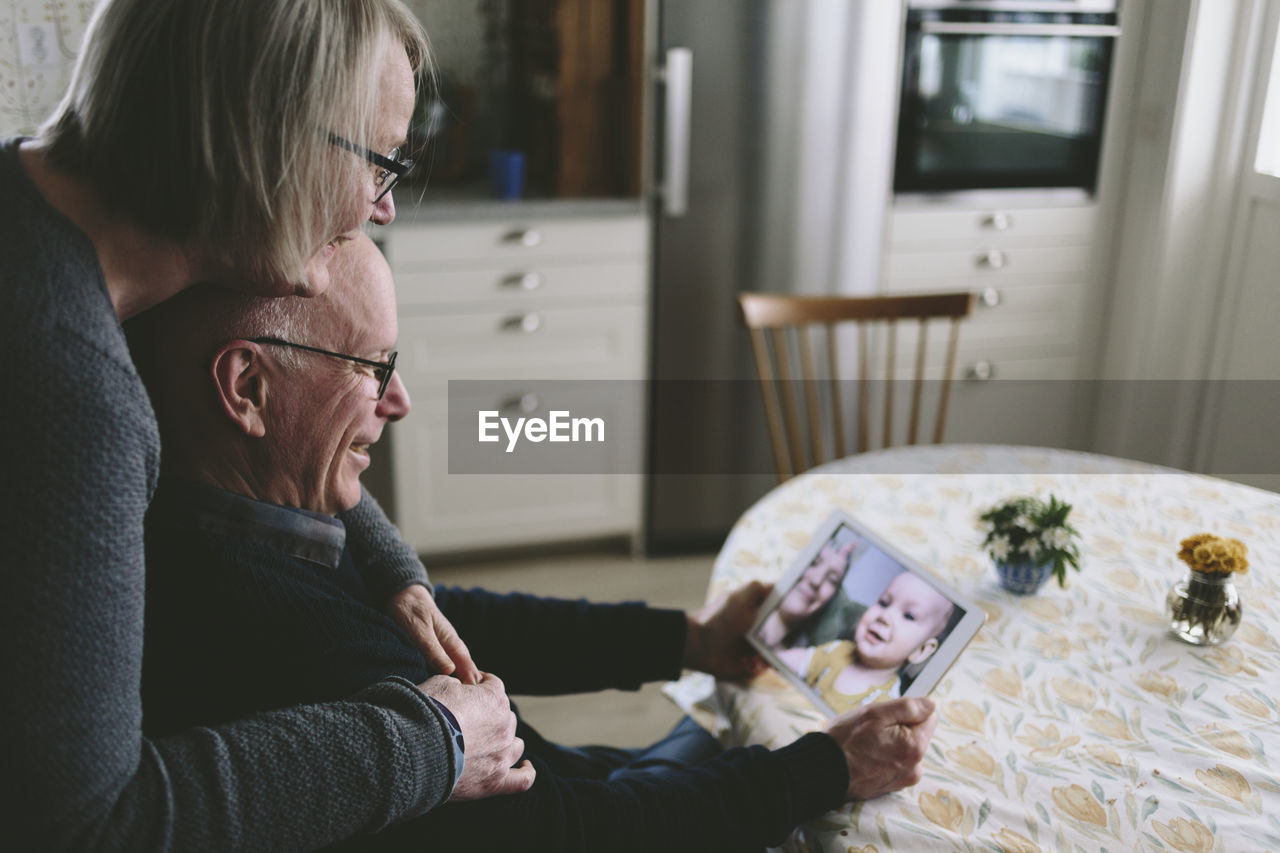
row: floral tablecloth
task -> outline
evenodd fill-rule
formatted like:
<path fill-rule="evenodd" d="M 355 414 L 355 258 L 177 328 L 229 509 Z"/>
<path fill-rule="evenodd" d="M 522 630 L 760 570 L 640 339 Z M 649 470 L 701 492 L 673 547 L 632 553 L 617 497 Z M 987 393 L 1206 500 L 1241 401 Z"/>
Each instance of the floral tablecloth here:
<path fill-rule="evenodd" d="M 927 850 L 1004 851 L 1075 850 L 1280 851 L 1280 581 L 1280 495 L 1197 475 L 1099 456 L 1031 448 L 938 446 L 869 453 L 823 467 L 781 485 L 748 511 L 733 529 L 716 561 L 710 596 L 755 578 L 779 578 L 830 512 L 839 509 L 860 519 L 983 606 L 989 620 L 934 692 L 941 713 L 921 783 L 909 789 L 834 812 L 796 832 L 786 849 L 849 851 Z M 1075 505 L 1070 521 L 1082 532 L 1082 573 L 1071 573 L 1065 590 L 1051 582 L 1030 598 L 1005 593 L 981 547 L 977 512 L 1007 496 L 1052 493 Z M 1250 571 L 1236 580 L 1244 606 L 1243 624 L 1227 643 L 1214 649 L 1188 646 L 1169 635 L 1163 607 L 1168 588 L 1188 571 L 1175 557 L 1180 539 L 1203 530 L 1241 539 L 1249 546 Z M 778 746 L 822 725 L 822 718 L 781 678 L 766 676 L 746 688 L 689 676 L 669 686 L 668 694 L 730 743 Z"/>

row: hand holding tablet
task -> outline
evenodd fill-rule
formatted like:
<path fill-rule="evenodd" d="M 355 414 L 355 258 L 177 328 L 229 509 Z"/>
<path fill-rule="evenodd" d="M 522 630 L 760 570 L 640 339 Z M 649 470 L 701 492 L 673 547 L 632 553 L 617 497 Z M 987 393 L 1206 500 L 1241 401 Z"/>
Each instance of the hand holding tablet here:
<path fill-rule="evenodd" d="M 945 587 L 924 569 L 847 515 L 836 514 L 828 520 L 764 603 L 748 639 L 762 656 L 824 712 L 833 716 L 869 703 L 900 696 L 923 696 L 933 688 L 984 622 L 984 612 Z"/>
<path fill-rule="evenodd" d="M 849 786 L 845 795 L 848 800 L 870 799 L 918 783 L 922 777 L 922 762 L 937 722 L 934 703 L 925 696 L 864 706 L 842 714 L 829 722 L 826 731 L 842 748 L 849 771 Z"/>

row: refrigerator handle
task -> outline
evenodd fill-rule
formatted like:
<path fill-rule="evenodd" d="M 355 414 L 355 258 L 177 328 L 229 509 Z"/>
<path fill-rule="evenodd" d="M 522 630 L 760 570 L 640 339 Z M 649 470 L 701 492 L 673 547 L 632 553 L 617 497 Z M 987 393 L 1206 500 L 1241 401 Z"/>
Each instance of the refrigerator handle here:
<path fill-rule="evenodd" d="M 669 217 L 681 217 L 686 213 L 688 197 L 689 153 L 691 121 L 692 50 L 683 47 L 667 49 L 665 65 L 660 71 L 659 78 L 665 85 L 665 128 L 664 151 L 665 175 L 661 189 L 664 213 Z"/>

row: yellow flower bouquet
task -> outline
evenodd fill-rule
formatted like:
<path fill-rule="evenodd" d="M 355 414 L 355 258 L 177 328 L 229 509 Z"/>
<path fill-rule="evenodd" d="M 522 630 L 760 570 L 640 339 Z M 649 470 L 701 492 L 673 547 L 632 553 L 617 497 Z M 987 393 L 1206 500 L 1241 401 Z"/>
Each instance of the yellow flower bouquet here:
<path fill-rule="evenodd" d="M 1221 538 L 1209 533 L 1200 533 L 1182 540 L 1178 557 L 1194 571 L 1213 573 L 1246 573 L 1249 565 L 1247 558 L 1247 549 L 1243 542 L 1235 539 Z"/>
<path fill-rule="evenodd" d="M 1248 572 L 1247 547 L 1240 540 L 1224 538 L 1210 533 L 1200 533 L 1182 540 L 1177 556 L 1191 569 L 1190 579 L 1176 583 L 1168 594 L 1167 606 L 1171 630 L 1180 639 L 1199 645 L 1221 643 L 1232 635 L 1241 621 L 1242 611 L 1238 594 L 1232 581 L 1234 574 Z"/>

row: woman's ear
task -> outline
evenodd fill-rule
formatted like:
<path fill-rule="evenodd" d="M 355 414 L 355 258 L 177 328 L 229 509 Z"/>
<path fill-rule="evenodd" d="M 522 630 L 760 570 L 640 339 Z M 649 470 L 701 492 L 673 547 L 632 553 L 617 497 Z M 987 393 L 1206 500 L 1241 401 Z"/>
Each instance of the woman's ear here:
<path fill-rule="evenodd" d="M 218 400 L 223 411 L 238 428 L 248 436 L 260 438 L 266 434 L 265 412 L 268 382 L 263 355 L 259 345 L 241 340 L 227 343 L 214 354 L 211 371 Z"/>
<path fill-rule="evenodd" d="M 907 657 L 907 662 L 913 664 L 917 664 L 926 660 L 936 651 L 939 646 L 939 642 L 937 638 L 930 638 Z"/>

